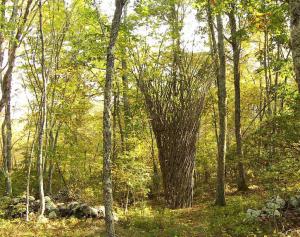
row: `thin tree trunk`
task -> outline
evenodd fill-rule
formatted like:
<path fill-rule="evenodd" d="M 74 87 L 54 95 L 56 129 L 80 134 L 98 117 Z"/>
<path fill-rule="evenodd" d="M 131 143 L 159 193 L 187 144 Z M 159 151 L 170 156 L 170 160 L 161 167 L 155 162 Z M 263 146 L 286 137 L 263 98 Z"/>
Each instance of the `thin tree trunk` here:
<path fill-rule="evenodd" d="M 267 107 L 267 115 L 270 116 L 271 116 L 272 113 L 271 104 L 269 103 L 271 99 L 270 97 L 271 87 L 271 80 L 269 60 L 269 33 L 267 29 L 264 32 L 264 41 L 263 58 L 263 62 L 265 81 L 265 91 Z"/>
<path fill-rule="evenodd" d="M 117 140 L 116 135 L 117 117 L 116 111 L 117 109 L 117 102 L 116 93 L 114 90 L 113 95 L 113 101 L 112 122 L 112 161 L 115 162 L 117 157 Z"/>
<path fill-rule="evenodd" d="M 112 209 L 113 202 L 112 189 L 111 166 L 111 117 L 112 87 L 114 64 L 114 50 L 116 41 L 118 36 L 123 8 L 126 3 L 126 0 L 115 0 L 115 9 L 114 16 L 112 21 L 109 44 L 107 50 L 106 73 L 104 96 L 103 126 L 103 149 L 104 153 L 103 162 L 103 191 L 105 210 L 105 214 L 106 230 L 108 237 L 114 237 L 115 235 L 114 219 Z"/>
<path fill-rule="evenodd" d="M 32 158 L 34 154 L 35 143 L 37 127 L 36 125 L 36 129 L 33 137 L 33 141 L 31 147 L 30 154 L 27 153 L 28 157 L 28 162 L 27 177 L 26 194 L 26 221 L 29 221 L 29 205 L 30 187 L 30 180 L 31 174 Z"/>
<path fill-rule="evenodd" d="M 124 140 L 125 150 L 128 150 L 128 135 L 129 131 L 130 115 L 130 109 L 128 97 L 128 92 L 129 88 L 128 83 L 127 66 L 127 62 L 125 58 L 126 56 L 127 51 L 125 46 L 122 50 L 122 54 L 123 56 L 121 61 L 122 71 L 122 90 L 124 113 Z M 127 11 L 127 3 L 124 8 L 123 19 L 123 23 L 126 27 Z"/>
<path fill-rule="evenodd" d="M 51 152 L 49 168 L 48 175 L 48 193 L 51 194 L 52 194 L 52 181 L 53 175 L 55 168 L 54 164 L 54 160 L 56 153 L 57 142 L 58 140 L 59 132 L 61 125 L 60 123 L 56 131 L 55 136 L 52 142 L 51 147 Z"/>
<path fill-rule="evenodd" d="M 298 91 L 300 94 L 300 36 L 300 0 L 290 0 L 289 3 L 290 7 L 291 19 L 291 42 L 292 54 L 293 58 L 296 82 L 298 87 Z"/>
<path fill-rule="evenodd" d="M 224 38 L 224 33 L 222 17 L 219 13 L 217 16 L 217 22 L 218 44 L 219 67 L 218 88 L 218 98 L 219 120 L 219 145 L 218 149 L 217 170 L 217 181 L 216 204 L 222 206 L 226 205 L 225 196 L 225 167 L 226 145 L 227 118 L 227 104 L 226 81 L 226 68 Z"/>
<path fill-rule="evenodd" d="M 117 117 L 119 130 L 121 143 L 121 150 L 123 154 L 124 152 L 126 147 L 125 142 L 125 136 L 123 128 L 121 119 L 120 102 L 120 92 L 119 83 L 117 83 L 117 92 L 116 97 L 117 95 L 116 102 L 116 115 Z"/>
<path fill-rule="evenodd" d="M 241 130 L 241 116 L 240 85 L 240 47 L 241 43 L 238 39 L 237 30 L 237 25 L 235 15 L 235 9 L 236 7 L 234 3 L 231 6 L 231 10 L 229 14 L 228 13 L 231 32 L 231 42 L 233 53 L 234 80 L 235 96 L 235 127 L 236 149 L 236 155 L 238 159 L 238 165 L 237 169 L 238 173 L 237 181 L 238 191 L 246 191 L 248 188 L 246 181 L 246 176 L 243 161 L 242 141 Z"/>
<path fill-rule="evenodd" d="M 208 0 L 207 3 L 207 19 L 210 35 L 209 33 L 210 43 L 210 49 L 212 58 L 214 61 L 214 65 L 213 63 L 215 74 L 215 78 L 216 78 L 215 82 L 216 86 L 218 86 L 219 76 L 219 71 L 218 73 L 219 67 L 219 61 L 217 53 L 218 52 L 217 43 L 214 27 L 214 18 L 212 13 L 212 9 L 210 0 Z M 215 108 L 214 101 L 212 101 L 213 115 L 213 119 L 215 134 L 217 143 L 217 147 L 219 147 L 219 144 L 218 139 L 219 139 L 217 123 L 217 116 Z"/>
<path fill-rule="evenodd" d="M 39 126 L 38 143 L 38 163 L 37 161 L 38 169 L 38 182 L 39 186 L 40 208 L 40 218 L 44 217 L 45 205 L 44 189 L 43 170 L 43 145 L 44 135 L 45 131 L 44 131 L 46 123 L 47 107 L 47 84 L 45 72 L 45 59 L 44 50 L 45 52 L 44 43 L 43 29 L 42 23 L 43 25 L 42 4 L 42 0 L 39 0 L 39 29 L 41 45 L 41 52 L 42 54 L 41 59 L 42 81 L 43 83 L 41 99 L 41 106 Z"/>

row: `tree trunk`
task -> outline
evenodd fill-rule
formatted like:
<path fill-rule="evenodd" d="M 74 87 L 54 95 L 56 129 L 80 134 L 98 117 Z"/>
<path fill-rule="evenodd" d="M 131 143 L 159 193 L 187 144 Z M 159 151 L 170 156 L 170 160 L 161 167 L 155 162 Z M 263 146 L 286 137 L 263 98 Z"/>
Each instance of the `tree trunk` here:
<path fill-rule="evenodd" d="M 122 50 L 122 54 L 123 56 L 121 61 L 122 71 L 122 92 L 123 100 L 124 120 L 124 147 L 126 152 L 128 149 L 128 137 L 129 133 L 130 115 L 130 108 L 128 96 L 129 85 L 128 84 L 127 66 L 127 62 L 125 58 L 127 53 L 126 47 L 123 47 Z M 127 3 L 126 6 L 124 8 L 123 19 L 123 23 L 125 26 L 126 28 L 127 20 Z"/>
<path fill-rule="evenodd" d="M 300 92 L 300 36 L 300 0 L 290 0 L 289 5 L 290 3 L 291 23 L 291 44 L 294 67 L 298 89 L 299 94 Z"/>
<path fill-rule="evenodd" d="M 242 141 L 241 130 L 241 108 L 240 103 L 241 105 L 240 98 L 240 46 L 241 42 L 238 38 L 237 31 L 237 25 L 235 15 L 235 8 L 236 8 L 235 4 L 231 4 L 231 10 L 229 14 L 229 20 L 231 32 L 231 42 L 233 53 L 234 86 L 235 92 L 235 126 L 236 148 L 236 155 L 238 159 L 238 165 L 237 169 L 238 173 L 237 181 L 238 191 L 245 191 L 249 188 L 246 183 L 246 178 L 244 166 L 243 161 Z"/>
<path fill-rule="evenodd" d="M 2 126 L 2 133 L 3 149 L 2 151 L 4 163 L 4 168 L 6 184 L 6 194 L 9 196 L 13 195 L 12 194 L 12 182 L 11 178 L 12 168 L 12 140 L 11 119 L 11 85 L 10 85 L 6 103 L 5 108 L 5 117 Z"/>
<path fill-rule="evenodd" d="M 51 142 L 50 149 L 51 147 L 50 153 L 50 157 L 49 162 L 50 162 L 49 166 L 48 177 L 48 193 L 51 194 L 52 194 L 52 185 L 53 175 L 55 168 L 54 160 L 56 155 L 56 150 L 58 139 L 59 133 L 60 127 L 61 129 L 61 124 L 59 124 L 57 129 L 55 133 L 55 137 L 53 139 L 53 134 L 51 131 L 49 134 L 50 139 L 49 139 Z"/>
<path fill-rule="evenodd" d="M 117 84 L 117 94 L 116 109 L 116 113 L 118 122 L 119 132 L 120 134 L 121 148 L 122 153 L 124 153 L 126 149 L 125 138 L 124 130 L 122 124 L 121 116 L 120 105 L 120 87 L 118 82 Z"/>
<path fill-rule="evenodd" d="M 127 0 L 116 0 L 115 3 L 116 6 L 112 23 L 111 28 L 109 45 L 107 49 L 106 74 L 104 97 L 103 125 L 103 149 L 104 153 L 103 162 L 103 188 L 105 211 L 106 232 L 109 237 L 115 237 L 115 231 L 113 215 L 112 208 L 113 203 L 112 190 L 111 165 L 111 121 L 112 93 L 112 87 L 114 64 L 114 49 L 115 45 L 118 35 L 123 8 Z"/>
<path fill-rule="evenodd" d="M 117 140 L 116 135 L 117 117 L 116 110 L 117 104 L 117 100 L 116 93 L 114 90 L 113 95 L 113 100 L 112 119 L 112 161 L 115 162 L 117 157 Z"/>
<path fill-rule="evenodd" d="M 32 158 L 34 154 L 34 151 L 36 139 L 36 134 L 38 127 L 37 129 L 38 124 L 36 124 L 35 129 L 36 127 L 35 132 L 33 137 L 33 141 L 31 147 L 30 152 L 27 150 L 28 163 L 27 168 L 27 177 L 26 194 L 26 221 L 29 221 L 29 205 L 30 187 L 30 180 L 31 174 Z M 29 141 L 29 136 L 28 138 L 28 143 Z"/>
<path fill-rule="evenodd" d="M 217 181 L 216 200 L 216 204 L 222 206 L 226 205 L 225 196 L 225 167 L 226 145 L 227 119 L 227 104 L 226 81 L 226 68 L 224 38 L 224 33 L 222 17 L 219 13 L 217 16 L 217 24 L 218 46 L 219 65 L 218 88 L 218 98 L 219 120 L 219 135 L 218 144 L 219 144 L 218 148 L 217 171 Z"/>
<path fill-rule="evenodd" d="M 39 0 L 39 29 L 41 45 L 41 51 L 42 55 L 41 60 L 41 71 L 43 86 L 42 84 L 41 104 L 40 109 L 41 107 L 40 115 L 38 141 L 38 159 L 37 163 L 38 169 L 38 183 L 39 187 L 40 207 L 40 217 L 42 218 L 44 214 L 45 208 L 44 186 L 43 173 L 43 145 L 44 135 L 45 131 L 44 131 L 46 123 L 47 105 L 47 84 L 45 72 L 45 59 L 44 50 L 45 52 L 44 44 L 44 40 L 42 24 L 43 17 L 42 14 L 42 0 Z"/>

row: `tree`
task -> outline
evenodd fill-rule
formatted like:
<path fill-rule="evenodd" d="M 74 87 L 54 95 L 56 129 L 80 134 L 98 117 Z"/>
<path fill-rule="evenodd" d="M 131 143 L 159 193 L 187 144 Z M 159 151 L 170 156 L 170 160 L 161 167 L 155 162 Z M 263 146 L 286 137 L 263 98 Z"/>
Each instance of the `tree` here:
<path fill-rule="evenodd" d="M 39 0 L 38 6 L 39 10 L 39 37 L 41 45 L 41 69 L 42 85 L 40 112 L 39 122 L 38 145 L 38 160 L 37 158 L 38 174 L 39 195 L 40 199 L 40 218 L 43 218 L 44 213 L 45 209 L 44 183 L 43 170 L 43 150 L 44 138 L 45 128 L 47 116 L 47 81 L 45 69 L 45 53 L 44 42 L 43 25 L 42 2 L 42 0 Z"/>
<path fill-rule="evenodd" d="M 289 2 L 290 6 L 291 22 L 291 46 L 294 64 L 295 75 L 298 88 L 298 92 L 300 93 L 300 36 L 299 38 L 300 32 L 300 1 L 298 0 L 290 0 Z"/>
<path fill-rule="evenodd" d="M 31 6 L 32 4 L 32 0 L 28 0 L 26 4 L 23 6 L 23 2 L 20 6 L 17 1 L 13 1 L 12 12 L 8 11 L 9 7 L 6 0 L 1 1 L 0 25 L 0 66 L 1 68 L 0 77 L 2 96 L 0 102 L 0 113 L 4 107 L 5 109 L 5 113 L 4 120 L 2 124 L 2 141 L 3 147 L 2 152 L 4 167 L 4 171 L 6 183 L 6 191 L 7 195 L 12 195 L 12 182 L 11 178 L 12 168 L 12 137 L 11 114 L 11 98 L 12 76 L 13 71 L 15 64 L 16 56 L 16 52 L 18 48 L 23 40 L 27 26 L 28 18 L 32 10 Z M 8 61 L 7 65 L 3 65 L 5 52 L 5 43 L 8 43 Z M 13 25 L 13 30 L 7 36 L 6 29 L 9 25 Z M 5 19 L 9 13 L 10 15 L 9 20 Z M 3 75 L 3 70 L 7 67 L 6 71 L 5 71 Z M 23 14 L 23 7 L 25 8 Z M 20 19 L 18 22 L 18 17 Z M 4 42 L 7 40 L 9 42 Z"/>
<path fill-rule="evenodd" d="M 112 211 L 112 206 L 113 202 L 112 191 L 111 164 L 111 155 L 112 151 L 111 146 L 111 121 L 112 93 L 112 87 L 114 64 L 114 50 L 120 26 L 123 9 L 126 3 L 126 0 L 115 0 L 115 10 L 111 26 L 110 33 L 110 37 L 109 44 L 107 50 L 106 69 L 106 73 L 104 95 L 103 127 L 103 148 L 104 152 L 103 159 L 103 188 L 105 211 L 105 218 L 107 235 L 110 237 L 115 237 L 114 219 Z"/>
<path fill-rule="evenodd" d="M 240 64 L 241 38 L 238 34 L 236 18 L 236 6 L 235 2 L 230 4 L 231 8 L 229 14 L 228 13 L 231 33 L 231 43 L 233 54 L 233 64 L 234 78 L 235 100 L 235 126 L 236 148 L 236 155 L 238 159 L 238 175 L 237 180 L 238 190 L 243 191 L 248 189 L 246 182 L 245 172 L 244 168 L 243 159 L 242 140 L 241 129 L 241 110 L 240 87 L 240 79 L 241 75 L 240 70 Z"/>
<path fill-rule="evenodd" d="M 222 206 L 226 204 L 225 197 L 225 167 L 226 147 L 226 143 L 227 135 L 226 137 L 227 129 L 227 103 L 226 80 L 226 60 L 225 56 L 224 35 L 223 22 L 221 13 L 219 12 L 217 15 L 217 24 L 218 46 L 218 57 L 219 61 L 217 89 L 218 89 L 218 99 L 219 121 L 219 131 L 218 148 L 217 171 L 217 179 L 216 200 L 216 204 Z"/>

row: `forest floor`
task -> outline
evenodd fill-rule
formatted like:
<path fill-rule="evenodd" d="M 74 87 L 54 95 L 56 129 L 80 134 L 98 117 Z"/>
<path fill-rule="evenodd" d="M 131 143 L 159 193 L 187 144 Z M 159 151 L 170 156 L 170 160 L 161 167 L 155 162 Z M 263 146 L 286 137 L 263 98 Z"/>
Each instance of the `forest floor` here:
<path fill-rule="evenodd" d="M 223 207 L 218 207 L 213 205 L 212 198 L 204 197 L 196 200 L 193 208 L 177 210 L 171 210 L 159 207 L 152 207 L 148 204 L 144 204 L 137 207 L 131 208 L 126 216 L 120 214 L 120 219 L 116 225 L 118 237 L 195 237 L 210 236 L 214 237 L 231 236 L 276 236 L 269 224 L 250 223 L 245 220 L 245 214 L 248 208 L 260 208 L 266 198 L 263 192 L 251 191 L 246 193 L 232 193 L 227 196 L 227 206 Z M 105 226 L 103 220 L 93 220 L 91 219 L 81 220 L 74 218 L 67 219 L 51 220 L 47 223 L 26 222 L 20 219 L 12 220 L 0 220 L 0 236 L 7 237 L 32 236 L 37 237 L 52 236 L 50 237 L 68 236 L 72 237 L 95 236 L 104 236 Z"/>

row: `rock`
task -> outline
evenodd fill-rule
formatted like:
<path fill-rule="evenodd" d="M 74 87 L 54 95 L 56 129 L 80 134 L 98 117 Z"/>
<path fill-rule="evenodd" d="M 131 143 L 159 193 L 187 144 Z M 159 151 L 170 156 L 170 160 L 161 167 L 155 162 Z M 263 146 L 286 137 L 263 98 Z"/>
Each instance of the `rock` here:
<path fill-rule="evenodd" d="M 18 198 L 20 198 L 20 202 L 22 202 L 26 203 L 27 201 L 27 195 L 25 194 L 20 197 Z M 30 202 L 31 202 L 35 201 L 35 197 L 34 196 L 30 196 L 28 197 L 29 201 Z"/>
<path fill-rule="evenodd" d="M 53 202 L 49 196 L 45 196 L 45 209 L 50 212 L 57 209 L 57 207 L 55 203 Z"/>
<path fill-rule="evenodd" d="M 45 199 L 45 203 L 50 202 L 52 202 L 52 200 L 49 196 L 45 196 L 44 199 Z"/>
<path fill-rule="evenodd" d="M 274 201 L 275 201 L 276 204 L 278 204 L 280 209 L 284 208 L 286 203 L 286 201 L 280 197 L 278 196 L 277 196 Z"/>
<path fill-rule="evenodd" d="M 275 210 L 279 209 L 283 209 L 284 208 L 286 203 L 285 200 L 284 201 L 281 197 L 277 196 L 274 198 L 273 198 L 266 203 L 266 207 L 269 209 Z"/>
<path fill-rule="evenodd" d="M 56 204 L 51 201 L 47 201 L 49 202 L 45 202 L 45 209 L 49 212 L 56 210 L 57 210 L 57 208 Z"/>
<path fill-rule="evenodd" d="M 95 208 L 89 206 L 85 204 L 81 206 L 80 210 L 81 210 L 84 217 L 86 217 L 97 218 L 98 216 L 98 210 Z"/>
<path fill-rule="evenodd" d="M 272 202 L 268 202 L 266 205 L 267 209 L 274 210 L 276 210 L 280 208 L 280 207 L 281 206 L 276 203 Z"/>
<path fill-rule="evenodd" d="M 119 219 L 117 213 L 113 212 L 113 220 L 117 222 L 118 220 L 119 222 Z"/>
<path fill-rule="evenodd" d="M 51 219 L 56 219 L 57 217 L 57 215 L 55 211 L 51 211 L 53 212 L 50 212 L 48 216 L 50 220 Z"/>
<path fill-rule="evenodd" d="M 30 207 L 32 210 L 32 211 L 37 212 L 39 211 L 40 205 L 40 201 L 38 200 L 34 200 L 36 201 L 31 202 Z"/>
<path fill-rule="evenodd" d="M 48 218 L 47 218 L 44 216 L 42 216 L 40 215 L 37 220 L 39 222 L 37 223 L 43 224 L 48 223 Z"/>
<path fill-rule="evenodd" d="M 98 210 L 98 217 L 100 218 L 104 218 L 105 216 L 105 207 L 103 206 L 98 206 L 94 207 Z"/>
<path fill-rule="evenodd" d="M 68 206 L 63 203 L 59 203 L 58 205 L 57 203 L 58 212 L 61 217 L 69 217 L 71 213 L 67 207 Z"/>
<path fill-rule="evenodd" d="M 73 216 L 79 218 L 105 218 L 105 210 L 104 206 L 95 206 L 97 207 L 90 206 L 84 203 L 80 203 L 75 201 L 68 203 L 54 203 L 49 196 L 45 196 L 45 213 L 49 219 L 55 219 L 59 217 L 71 217 Z M 7 199 L 1 198 L 0 201 L 0 206 L 4 211 L 2 214 L 0 213 L 1 216 L 8 218 L 13 218 L 24 217 L 26 214 L 26 196 L 21 197 L 17 197 L 12 199 L 8 198 Z M 40 208 L 40 200 L 35 200 L 34 196 L 29 196 L 29 212 L 37 216 Z M 39 223 L 47 223 L 47 218 L 39 217 Z M 113 213 L 113 217 L 115 221 L 118 221 L 118 217 L 116 213 Z"/>
<path fill-rule="evenodd" d="M 11 201 L 12 204 L 15 205 L 21 202 L 21 198 L 20 198 L 16 197 L 18 198 L 13 198 Z"/>
<path fill-rule="evenodd" d="M 80 214 L 78 214 L 78 209 L 80 208 L 80 204 L 77 202 L 72 202 L 68 204 L 67 207 L 67 212 L 68 216 L 70 216 L 74 215 L 79 217 L 80 219 Z"/>
<path fill-rule="evenodd" d="M 35 198 L 33 196 L 29 196 L 29 202 L 31 202 L 35 201 Z"/>
<path fill-rule="evenodd" d="M 276 209 L 273 213 L 273 216 L 281 216 L 281 213 L 277 210 Z"/>
<path fill-rule="evenodd" d="M 26 204 L 22 203 L 19 203 L 15 205 L 11 205 L 9 208 L 7 215 L 10 217 L 14 218 L 23 217 L 26 213 Z"/>
<path fill-rule="evenodd" d="M 290 206 L 293 206 L 291 207 L 296 208 L 300 206 L 300 197 L 298 200 L 297 196 L 294 196 L 290 198 L 289 201 Z"/>
<path fill-rule="evenodd" d="M 248 209 L 246 215 L 248 219 L 257 219 L 262 213 L 262 211 L 260 210 Z"/>
<path fill-rule="evenodd" d="M 66 206 L 65 203 L 58 203 L 56 204 L 57 208 L 65 207 Z"/>
<path fill-rule="evenodd" d="M 77 211 L 75 210 L 77 209 L 81 206 L 80 205 L 79 203 L 74 201 L 74 202 L 69 203 L 67 206 L 67 208 L 73 211 Z"/>

